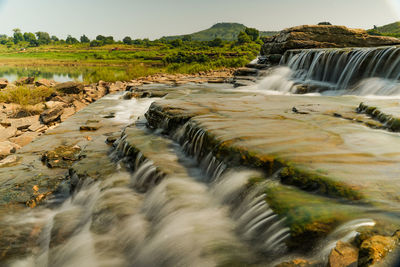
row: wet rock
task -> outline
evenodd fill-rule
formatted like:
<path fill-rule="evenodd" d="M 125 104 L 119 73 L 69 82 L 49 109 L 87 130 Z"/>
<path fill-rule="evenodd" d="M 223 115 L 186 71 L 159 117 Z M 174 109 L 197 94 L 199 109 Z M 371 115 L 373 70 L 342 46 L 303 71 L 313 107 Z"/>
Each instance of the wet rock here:
<path fill-rule="evenodd" d="M 76 112 L 77 112 L 86 107 L 88 105 L 80 101 L 76 100 L 74 102 L 73 100 L 73 105 L 75 108 Z"/>
<path fill-rule="evenodd" d="M 395 248 L 398 241 L 398 237 L 375 235 L 363 241 L 360 247 L 359 266 L 368 266 L 379 262 L 387 256 L 389 252 L 390 252 Z"/>
<path fill-rule="evenodd" d="M 39 87 L 42 86 L 47 87 L 51 87 L 55 85 L 55 83 L 49 80 L 45 79 L 41 79 L 35 82 L 35 86 Z"/>
<path fill-rule="evenodd" d="M 50 248 L 55 247 L 64 243 L 72 236 L 74 232 L 80 229 L 83 225 L 85 215 L 85 211 L 80 208 L 74 208 L 57 214 L 54 218 L 53 222 L 53 226 L 51 230 Z"/>
<path fill-rule="evenodd" d="M 61 116 L 63 113 L 63 108 L 61 107 L 54 107 L 56 108 L 49 109 L 40 114 L 40 121 L 44 124 L 49 124 L 56 121 L 59 121 Z"/>
<path fill-rule="evenodd" d="M 14 165 L 18 162 L 19 158 L 15 155 L 10 155 L 5 158 L 1 160 L 0 161 L 0 168 L 5 167 L 13 166 Z"/>
<path fill-rule="evenodd" d="M 7 79 L 0 79 L 0 89 L 3 89 L 7 87 L 9 83 Z"/>
<path fill-rule="evenodd" d="M 63 113 L 60 118 L 62 123 L 63 122 L 66 121 L 68 118 L 75 114 L 75 112 L 76 112 L 74 107 L 68 107 L 63 110 Z"/>
<path fill-rule="evenodd" d="M 241 68 L 237 69 L 234 73 L 235 76 L 256 76 L 258 74 L 258 70 L 253 68 Z"/>
<path fill-rule="evenodd" d="M 256 84 L 252 81 L 248 80 L 236 79 L 234 82 L 234 87 L 252 86 L 252 85 Z"/>
<path fill-rule="evenodd" d="M 127 92 L 121 97 L 125 100 L 129 100 L 133 98 L 134 97 L 134 93 L 133 93 L 129 91 Z"/>
<path fill-rule="evenodd" d="M 358 265 L 358 249 L 352 245 L 348 243 L 340 241 L 338 241 L 335 248 L 332 250 L 329 256 L 329 262 L 328 266 L 331 267 L 357 267 Z"/>
<path fill-rule="evenodd" d="M 287 262 L 281 263 L 275 266 L 276 267 L 314 267 L 318 266 L 318 265 L 307 260 L 303 259 L 299 258 L 301 259 L 297 259 Z"/>
<path fill-rule="evenodd" d="M 29 84 L 33 84 L 33 83 L 35 79 L 34 77 L 23 77 L 19 79 L 14 83 L 18 86 L 26 85 Z"/>
<path fill-rule="evenodd" d="M 58 91 L 67 94 L 78 94 L 84 90 L 84 88 L 83 84 L 76 82 L 66 82 L 56 85 L 54 88 Z"/>
<path fill-rule="evenodd" d="M 4 142 L 0 142 L 0 159 L 2 159 L 11 154 L 16 152 L 16 150 L 20 148 L 20 146 L 16 144 L 9 141 L 2 141 Z"/>
<path fill-rule="evenodd" d="M 27 132 L 17 137 L 10 138 L 10 141 L 22 147 L 30 143 L 40 135 L 40 133 L 36 132 Z"/>
<path fill-rule="evenodd" d="M 80 130 L 83 131 L 96 131 L 100 128 L 101 128 L 102 125 L 98 123 L 100 122 L 96 120 L 88 120 L 85 125 L 80 126 Z"/>
<path fill-rule="evenodd" d="M 6 262 L 7 260 L 16 259 L 22 259 L 25 255 L 33 253 L 39 249 L 38 247 L 39 245 L 37 241 L 41 233 L 44 226 L 43 222 L 31 222 L 25 221 L 19 222 L 15 224 L 11 224 L 6 222 L 0 222 L 0 266 L 10 266 Z M 5 216 L 1 216 L 2 218 Z"/>
<path fill-rule="evenodd" d="M 41 160 L 50 168 L 63 168 L 67 169 L 68 168 L 75 162 L 81 159 L 81 148 L 78 146 L 60 146 L 55 149 L 47 152 L 43 154 Z"/>

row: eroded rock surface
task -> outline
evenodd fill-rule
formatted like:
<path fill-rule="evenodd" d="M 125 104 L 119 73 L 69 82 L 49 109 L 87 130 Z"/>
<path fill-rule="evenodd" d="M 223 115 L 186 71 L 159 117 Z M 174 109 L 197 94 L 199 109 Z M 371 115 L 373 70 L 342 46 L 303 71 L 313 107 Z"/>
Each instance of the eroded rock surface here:
<path fill-rule="evenodd" d="M 396 38 L 370 35 L 364 30 L 347 28 L 343 26 L 323 25 L 304 25 L 283 30 L 277 35 L 270 39 L 262 46 L 261 53 L 263 63 L 268 62 L 266 63 L 278 64 L 282 56 L 287 50 L 296 49 L 325 48 L 361 47 L 372 47 L 390 45 L 396 45 L 400 44 L 400 40 Z"/>

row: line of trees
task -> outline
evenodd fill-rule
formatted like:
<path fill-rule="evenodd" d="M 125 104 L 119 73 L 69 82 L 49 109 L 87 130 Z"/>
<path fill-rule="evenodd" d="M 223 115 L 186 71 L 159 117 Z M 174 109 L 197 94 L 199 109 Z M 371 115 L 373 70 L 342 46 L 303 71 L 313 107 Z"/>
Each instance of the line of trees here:
<path fill-rule="evenodd" d="M 99 47 L 105 45 L 115 44 L 116 43 L 130 45 L 151 45 L 154 43 L 160 43 L 169 44 L 175 47 L 179 47 L 185 44 L 193 42 L 190 35 L 185 35 L 182 39 L 169 40 L 166 38 L 162 38 L 151 42 L 149 39 L 133 39 L 128 36 L 122 39 L 122 41 L 116 41 L 113 36 L 108 36 L 98 35 L 94 40 L 90 40 L 86 35 L 83 35 L 78 39 L 70 35 L 64 40 L 57 37 L 46 32 L 39 31 L 35 33 L 27 32 L 22 33 L 21 29 L 15 28 L 12 36 L 0 35 L 0 44 L 9 46 L 10 47 L 15 44 L 28 47 L 37 47 L 41 45 L 47 45 L 52 43 L 57 44 L 76 44 L 80 43 L 85 44 L 90 44 L 91 47 Z M 247 28 L 242 32 L 240 32 L 235 43 L 241 45 L 252 42 L 260 42 L 259 31 L 253 28 Z M 213 47 L 222 47 L 226 42 L 219 38 L 216 38 L 210 41 L 198 42 L 202 45 Z"/>

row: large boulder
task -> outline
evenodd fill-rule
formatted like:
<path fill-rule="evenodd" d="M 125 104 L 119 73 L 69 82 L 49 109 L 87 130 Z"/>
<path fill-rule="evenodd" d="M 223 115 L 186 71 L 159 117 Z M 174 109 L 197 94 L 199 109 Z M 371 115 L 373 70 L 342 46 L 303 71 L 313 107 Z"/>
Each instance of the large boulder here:
<path fill-rule="evenodd" d="M 279 63 L 280 58 L 287 50 L 296 49 L 329 48 L 360 47 L 370 47 L 392 45 L 396 45 L 400 44 L 400 39 L 390 37 L 369 35 L 365 30 L 359 29 L 350 29 L 344 26 L 326 25 L 304 25 L 283 30 L 277 35 L 272 38 L 267 39 L 261 49 L 261 59 L 262 63 L 270 63 L 274 64 Z"/>
<path fill-rule="evenodd" d="M 84 90 L 84 86 L 82 83 L 74 82 L 65 82 L 59 84 L 54 87 L 57 91 L 67 94 L 78 94 Z"/>

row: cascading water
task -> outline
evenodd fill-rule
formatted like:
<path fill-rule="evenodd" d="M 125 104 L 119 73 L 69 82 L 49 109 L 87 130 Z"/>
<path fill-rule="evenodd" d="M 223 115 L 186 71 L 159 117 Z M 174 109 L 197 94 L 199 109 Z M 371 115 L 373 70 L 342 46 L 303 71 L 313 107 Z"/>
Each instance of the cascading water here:
<path fill-rule="evenodd" d="M 369 95 L 392 96 L 400 95 L 400 47 L 380 47 L 378 48 L 320 49 L 298 50 L 291 50 L 287 51 L 282 59 L 279 67 L 272 71 L 272 74 L 265 78 L 258 86 L 259 89 L 282 92 L 280 93 L 322 93 L 328 95 Z"/>

